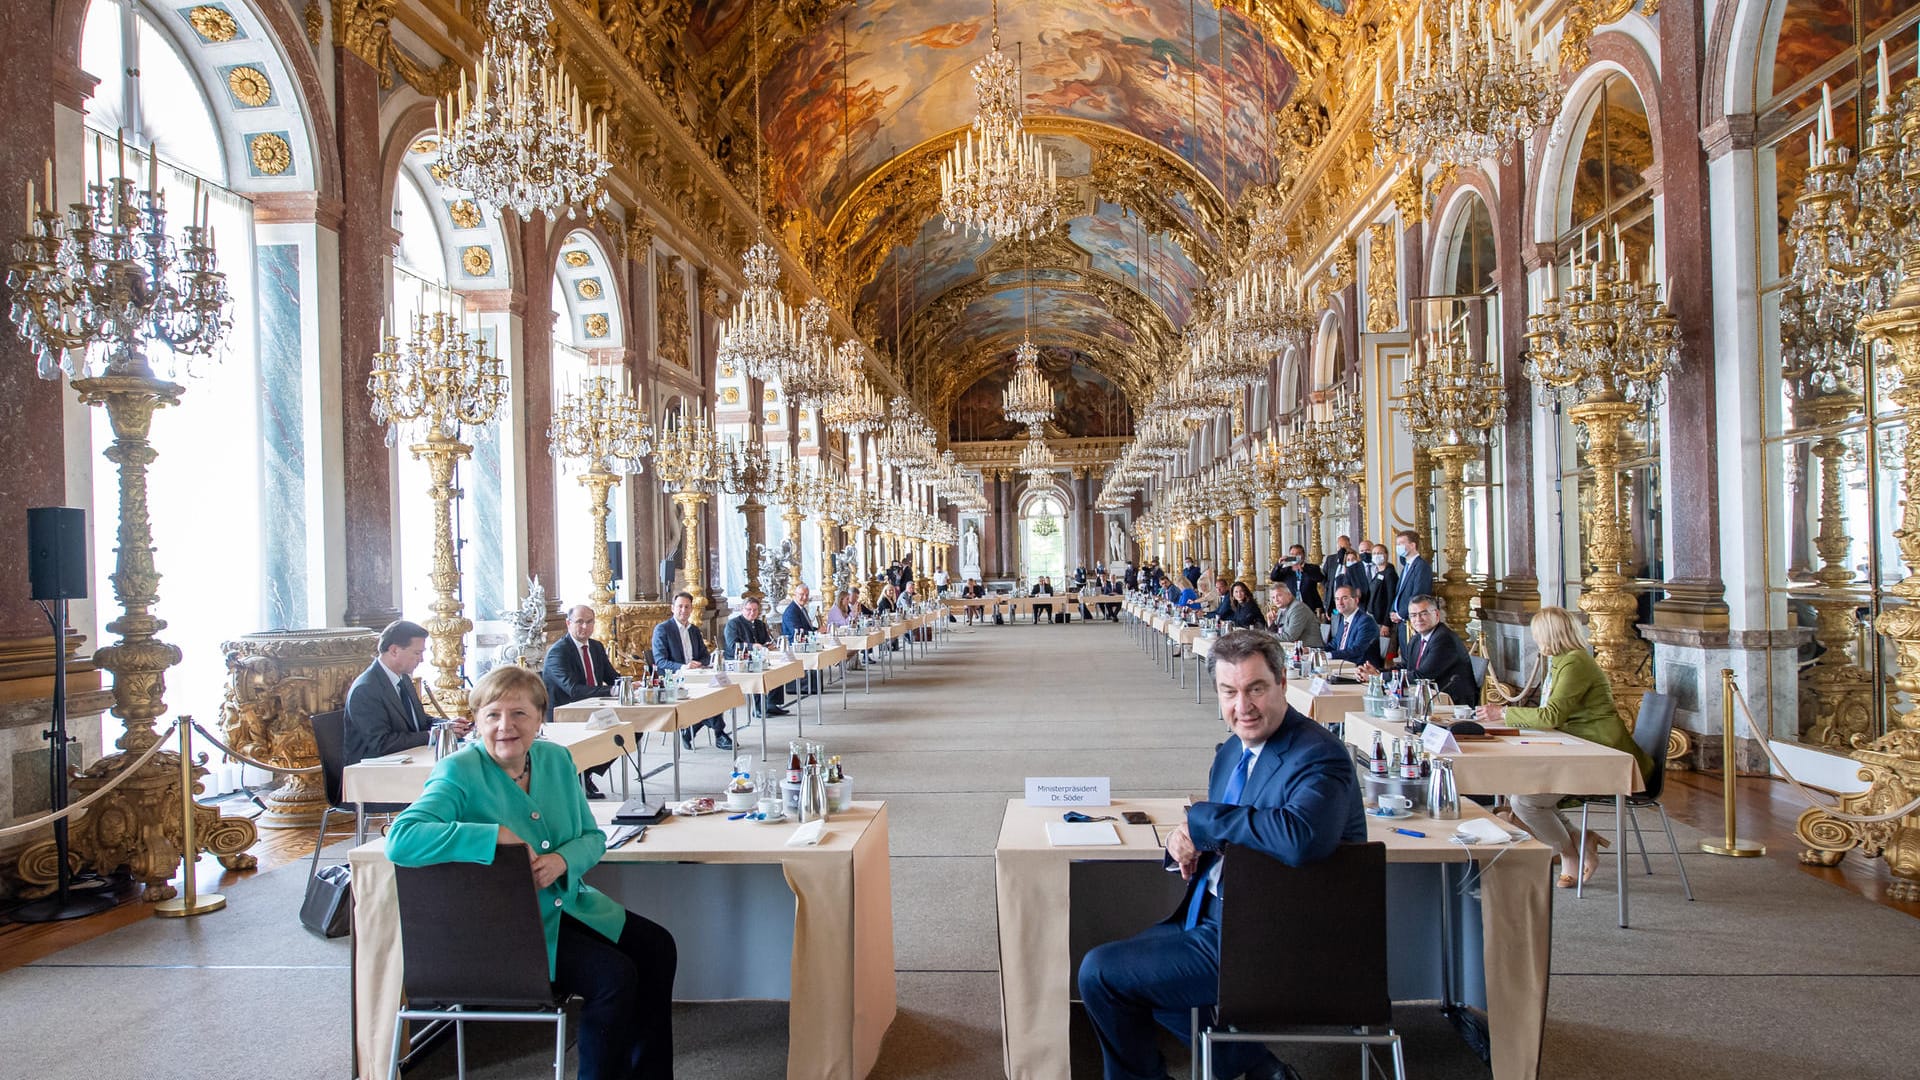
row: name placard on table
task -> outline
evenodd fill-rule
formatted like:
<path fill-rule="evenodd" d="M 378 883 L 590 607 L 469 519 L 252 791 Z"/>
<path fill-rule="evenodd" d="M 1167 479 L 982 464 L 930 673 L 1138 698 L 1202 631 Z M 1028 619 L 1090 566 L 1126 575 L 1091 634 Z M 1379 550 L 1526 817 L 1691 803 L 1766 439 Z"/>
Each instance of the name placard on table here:
<path fill-rule="evenodd" d="M 1110 806 L 1110 777 L 1027 777 L 1026 782 L 1026 806 Z"/>

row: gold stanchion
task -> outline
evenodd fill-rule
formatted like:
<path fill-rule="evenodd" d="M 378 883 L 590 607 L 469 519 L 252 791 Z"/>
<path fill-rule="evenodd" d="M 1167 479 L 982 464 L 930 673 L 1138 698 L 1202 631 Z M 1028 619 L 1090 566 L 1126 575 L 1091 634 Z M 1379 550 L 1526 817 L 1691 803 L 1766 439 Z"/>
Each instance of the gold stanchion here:
<path fill-rule="evenodd" d="M 1718 842 L 1703 840 L 1699 846 L 1706 853 L 1732 857 L 1758 857 L 1767 853 L 1764 844 L 1737 838 L 1736 778 L 1737 774 L 1735 731 L 1735 695 L 1734 670 L 1722 668 L 1723 714 L 1723 745 L 1722 750 L 1724 837 Z M 1764 734 L 1756 730 L 1756 736 L 1764 738 Z"/>
<path fill-rule="evenodd" d="M 197 804 L 194 798 L 195 780 L 193 773 L 194 763 L 191 752 L 191 731 L 193 724 L 191 716 L 182 716 L 177 725 L 179 740 L 180 781 L 182 793 L 183 851 L 182 864 L 183 894 L 154 904 L 154 913 L 161 917 L 187 917 L 218 911 L 226 906 L 225 896 L 216 893 L 197 894 L 196 877 L 197 848 L 194 837 L 194 820 Z"/>

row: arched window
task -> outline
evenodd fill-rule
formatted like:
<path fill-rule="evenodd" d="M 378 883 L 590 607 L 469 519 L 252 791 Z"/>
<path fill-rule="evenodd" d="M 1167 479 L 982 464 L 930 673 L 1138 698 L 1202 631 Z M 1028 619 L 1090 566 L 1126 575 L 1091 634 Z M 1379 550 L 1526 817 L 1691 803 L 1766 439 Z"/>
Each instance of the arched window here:
<path fill-rule="evenodd" d="M 1435 278 L 1441 285 L 1435 296 L 1424 299 L 1426 325 L 1466 344 L 1474 363 L 1500 362 L 1503 356 L 1495 241 L 1491 213 L 1479 192 L 1470 189 L 1462 193 L 1445 218 L 1443 244 Z M 1503 497 L 1504 429 L 1493 428 L 1484 452 L 1467 463 L 1463 501 L 1468 572 L 1478 578 L 1495 579 L 1505 566 Z M 1437 473 L 1429 482 L 1436 502 L 1429 513 L 1436 534 L 1431 540 L 1433 551 L 1444 560 L 1447 520 L 1445 507 L 1438 504 L 1440 481 Z"/>
<path fill-rule="evenodd" d="M 1887 730 L 1897 658 L 1890 643 L 1875 632 L 1873 619 L 1885 608 L 1906 602 L 1888 588 L 1906 575 L 1894 533 L 1900 518 L 1907 420 L 1889 397 L 1882 355 L 1843 329 L 1871 308 L 1851 299 L 1856 290 L 1829 286 L 1803 294 L 1794 280 L 1818 273 L 1799 264 L 1795 246 L 1801 197 L 1810 167 L 1810 141 L 1829 97 L 1834 138 L 1855 161 L 1876 135 L 1877 57 L 1883 46 L 1889 57 L 1888 82 L 1896 93 L 1914 75 L 1914 45 L 1920 5 L 1912 0 L 1771 0 L 1761 55 L 1752 75 L 1756 116 L 1755 191 L 1763 240 L 1756 245 L 1754 275 L 1760 286 L 1758 371 L 1769 449 L 1764 497 L 1768 555 L 1766 612 L 1770 628 L 1811 632 L 1798 681 L 1798 734 L 1804 741 L 1841 749 Z"/>
<path fill-rule="evenodd" d="M 551 383 L 556 405 L 562 395 L 575 392 L 587 378 L 606 377 L 622 385 L 624 368 L 621 358 L 622 330 L 611 264 L 592 235 L 577 229 L 564 238 L 551 280 L 552 309 L 555 313 L 551 351 Z M 575 459 L 551 459 L 556 472 L 555 529 L 559 580 L 549 594 L 566 606 L 590 601 L 594 545 L 591 491 L 580 480 L 585 463 Z M 611 497 L 607 539 L 617 544 L 630 535 L 628 524 L 630 501 L 620 486 Z M 531 451 L 535 456 L 548 453 L 543 434 Z M 622 484 L 642 482 L 641 476 L 622 478 Z M 615 575 L 623 578 L 623 569 L 616 559 Z M 616 598 L 624 591 L 616 580 Z"/>
<path fill-rule="evenodd" d="M 1043 575 L 1050 576 L 1058 590 L 1067 572 L 1067 527 L 1062 500 L 1051 487 L 1044 487 L 1023 497 L 1021 506 L 1019 550 L 1022 580 L 1029 585 Z"/>
<path fill-rule="evenodd" d="M 1616 71 L 1604 75 L 1576 111 L 1579 152 L 1570 162 L 1558 195 L 1555 243 L 1560 290 L 1569 287 L 1576 253 L 1617 261 L 1619 253 L 1637 276 L 1650 266 L 1658 276 L 1658 205 L 1653 187 L 1656 165 L 1647 109 L 1629 77 Z M 1651 620 L 1651 604 L 1664 576 L 1661 489 L 1661 434 L 1665 408 L 1649 408 L 1629 429 L 1621 465 L 1626 477 L 1622 495 L 1630 512 L 1632 553 L 1629 559 L 1641 598 L 1641 622 Z M 1562 491 L 1560 544 L 1564 569 L 1562 606 L 1574 607 L 1581 592 L 1594 477 L 1585 455 L 1585 442 L 1559 407 L 1550 430 Z"/>
<path fill-rule="evenodd" d="M 307 545 L 303 462 L 310 449 L 301 404 L 300 329 L 260 310 L 260 280 L 270 280 L 274 266 L 257 258 L 251 201 L 228 182 L 232 144 L 241 141 L 227 122 L 232 110 L 216 110 L 192 58 L 185 13 L 107 0 L 92 0 L 83 27 L 80 63 L 99 80 L 86 111 L 82 170 L 89 183 L 120 171 L 144 188 L 153 156 L 167 211 L 166 229 L 177 240 L 193 215 L 196 191 L 205 203 L 218 263 L 231 297 L 231 330 L 215 358 L 176 357 L 163 344 L 149 344 L 146 354 L 159 371 L 187 385 L 180 403 L 157 414 L 150 437 L 157 458 L 148 475 L 147 497 L 163 592 L 156 612 L 169 623 L 163 639 L 182 648 L 182 662 L 167 673 L 167 701 L 178 710 L 208 715 L 219 702 L 227 676 L 221 642 L 255 630 L 318 626 L 326 612 L 310 601 L 309 586 L 321 552 Z M 111 576 L 116 564 L 119 478 L 111 463 L 92 459 L 95 620 L 104 624 L 116 614 Z M 105 409 L 87 409 L 92 446 L 104 449 L 113 439 Z M 108 740 L 118 738 L 119 721 L 108 718 Z M 79 201 L 79 192 L 60 192 L 61 203 Z"/>

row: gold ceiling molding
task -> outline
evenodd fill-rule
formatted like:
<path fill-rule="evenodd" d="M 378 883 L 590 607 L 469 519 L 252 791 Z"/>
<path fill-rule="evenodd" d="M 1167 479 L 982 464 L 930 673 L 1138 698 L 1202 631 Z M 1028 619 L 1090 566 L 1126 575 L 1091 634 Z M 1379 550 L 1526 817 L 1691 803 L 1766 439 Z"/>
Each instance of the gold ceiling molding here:
<path fill-rule="evenodd" d="M 1067 348 L 1085 357 L 1088 366 L 1111 382 L 1137 412 L 1148 399 L 1152 375 L 1150 355 L 1137 347 L 1124 346 L 1069 329 L 1052 327 L 1033 331 L 1032 340 L 1038 348 Z M 1005 366 L 1009 356 L 1025 337 L 1024 331 L 1009 331 L 971 344 L 969 351 L 938 366 L 925 389 L 924 403 L 930 420 L 942 431 L 958 398 L 996 366 Z"/>
<path fill-rule="evenodd" d="M 1053 452 L 1057 468 L 1085 467 L 1093 471 L 1104 467 L 1117 459 L 1132 437 L 1095 437 L 1073 438 L 1049 438 L 1048 446 Z M 975 469 L 1017 470 L 1025 440 L 997 440 L 948 443 L 960 465 Z"/>
<path fill-rule="evenodd" d="M 382 89 L 391 89 L 395 71 L 410 86 L 429 98 L 440 98 L 458 86 L 462 67 L 456 58 L 446 58 L 436 67 L 416 59 L 393 42 L 391 26 L 399 0 L 333 0 L 334 44 L 345 48 L 375 69 Z"/>

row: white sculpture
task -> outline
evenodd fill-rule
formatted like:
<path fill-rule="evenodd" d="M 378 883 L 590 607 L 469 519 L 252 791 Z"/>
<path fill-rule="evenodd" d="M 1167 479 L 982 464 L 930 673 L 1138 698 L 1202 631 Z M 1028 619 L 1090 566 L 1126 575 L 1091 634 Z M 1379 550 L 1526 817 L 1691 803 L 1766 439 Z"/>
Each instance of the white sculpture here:
<path fill-rule="evenodd" d="M 1127 538 L 1126 530 L 1118 518 L 1108 517 L 1107 522 L 1107 556 L 1106 560 L 1109 565 L 1114 565 L 1125 561 Z"/>
<path fill-rule="evenodd" d="M 978 568 L 980 564 L 980 541 L 978 529 L 974 522 L 969 522 L 965 533 L 962 539 L 961 568 Z"/>

